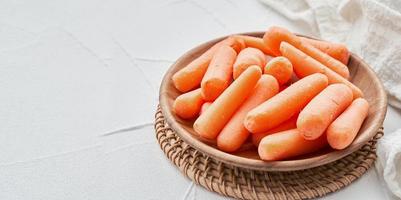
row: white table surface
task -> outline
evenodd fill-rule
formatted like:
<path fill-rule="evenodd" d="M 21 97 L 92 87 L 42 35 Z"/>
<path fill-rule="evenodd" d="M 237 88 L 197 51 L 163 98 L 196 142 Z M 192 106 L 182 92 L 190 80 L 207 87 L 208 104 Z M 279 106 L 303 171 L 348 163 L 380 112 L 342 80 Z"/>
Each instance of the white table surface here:
<path fill-rule="evenodd" d="M 232 0 L 217 1 L 213 0 L 155 0 L 151 1 L 139 0 L 49 0 L 25 1 L 1 0 L 0 6 L 0 199 L 41 199 L 226 199 L 194 184 L 179 173 L 163 154 L 156 141 L 153 126 L 153 118 L 157 103 L 159 83 L 165 71 L 180 55 L 194 46 L 210 39 L 232 33 L 262 30 L 273 24 L 284 26 L 299 33 L 311 34 L 299 25 L 290 22 L 256 1 Z M 384 199 L 385 193 L 376 173 L 374 168 L 350 186 L 322 199 Z M 400 128 L 401 112 L 390 107 L 384 125 L 386 132 Z"/>

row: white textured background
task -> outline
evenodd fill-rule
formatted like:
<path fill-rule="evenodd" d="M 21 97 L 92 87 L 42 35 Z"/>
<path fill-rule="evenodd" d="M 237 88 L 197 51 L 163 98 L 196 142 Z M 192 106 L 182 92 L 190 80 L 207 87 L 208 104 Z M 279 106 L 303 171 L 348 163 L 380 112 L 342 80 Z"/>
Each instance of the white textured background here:
<path fill-rule="evenodd" d="M 153 118 L 157 103 L 159 83 L 165 71 L 184 52 L 205 41 L 231 33 L 264 30 L 267 26 L 275 24 L 287 27 L 294 31 L 306 34 L 310 32 L 286 20 L 255 0 L 209 0 L 205 1 L 185 0 L 154 1 L 138 0 L 44 0 L 30 1 L 0 0 L 0 200 L 31 199 L 35 200 L 53 199 L 225 199 L 189 182 L 165 157 L 154 138 Z M 385 193 L 373 168 L 354 184 L 324 199 L 384 199 Z M 392 131 L 400 127 L 401 113 L 390 107 L 384 127 L 386 131 Z"/>

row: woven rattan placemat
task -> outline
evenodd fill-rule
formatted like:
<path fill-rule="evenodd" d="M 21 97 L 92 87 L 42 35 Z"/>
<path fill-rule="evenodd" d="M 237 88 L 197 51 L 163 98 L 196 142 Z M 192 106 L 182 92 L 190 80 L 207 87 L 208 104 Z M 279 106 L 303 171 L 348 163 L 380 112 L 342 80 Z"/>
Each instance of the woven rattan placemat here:
<path fill-rule="evenodd" d="M 198 184 L 209 190 L 223 195 L 240 199 L 309 199 L 323 196 L 327 194 L 338 190 L 348 185 L 361 176 L 370 168 L 376 159 L 376 141 L 384 134 L 381 128 L 374 138 L 359 150 L 337 161 L 321 166 L 304 170 L 285 172 L 268 172 L 252 170 L 228 165 L 203 154 L 190 146 L 177 136 L 175 132 L 168 126 L 159 107 L 155 117 L 155 124 L 156 136 L 161 148 L 165 154 L 179 169 L 183 174 Z"/>

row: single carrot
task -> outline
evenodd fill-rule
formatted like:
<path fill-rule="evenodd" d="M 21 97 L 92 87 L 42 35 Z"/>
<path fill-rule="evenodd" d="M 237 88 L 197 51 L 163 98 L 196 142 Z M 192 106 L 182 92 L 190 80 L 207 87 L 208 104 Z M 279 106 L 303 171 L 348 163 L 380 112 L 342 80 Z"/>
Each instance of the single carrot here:
<path fill-rule="evenodd" d="M 273 134 L 279 132 L 285 131 L 287 130 L 296 128 L 296 123 L 298 115 L 295 115 L 288 120 L 271 129 L 266 132 L 260 133 L 251 134 L 252 142 L 257 148 L 260 142 L 265 136 Z"/>
<path fill-rule="evenodd" d="M 236 58 L 237 54 L 234 49 L 228 46 L 222 45 L 215 53 L 204 77 L 201 83 L 201 89 L 204 100 L 209 101 L 213 101 L 228 87 L 232 80 L 233 65 Z"/>
<path fill-rule="evenodd" d="M 302 137 L 297 129 L 293 129 L 284 131 L 272 134 L 267 136 L 262 139 L 258 147 L 258 151 L 259 155 L 262 160 L 270 161 L 281 160 L 314 152 L 321 149 L 327 145 L 327 141 L 325 135 L 315 140 L 306 140 Z"/>
<path fill-rule="evenodd" d="M 210 106 L 212 103 L 213 102 L 207 102 L 203 103 L 203 105 L 201 107 L 201 109 L 199 115 L 203 114 Z"/>
<path fill-rule="evenodd" d="M 264 74 L 269 74 L 275 77 L 281 86 L 282 85 L 286 83 L 291 79 L 293 72 L 293 68 L 291 63 L 287 58 L 280 56 L 274 58 L 267 63 L 264 69 Z"/>
<path fill-rule="evenodd" d="M 193 126 L 195 131 L 202 137 L 208 139 L 215 139 L 216 137 L 224 127 L 236 110 L 242 104 L 252 91 L 261 76 L 261 69 L 257 66 L 251 66 L 246 70 L 219 96 L 201 116 L 195 121 Z"/>
<path fill-rule="evenodd" d="M 304 42 L 297 36 L 286 29 L 279 27 L 272 26 L 268 29 L 265 34 L 263 38 L 266 45 L 274 52 L 276 56 L 281 55 L 280 46 L 281 42 L 286 42 L 290 44 L 298 49 L 316 60 L 326 66 L 346 79 L 350 78 L 349 77 L 349 71 L 346 65 L 335 59 L 323 52 L 308 43 Z"/>
<path fill-rule="evenodd" d="M 283 56 L 289 59 L 293 65 L 294 71 L 297 76 L 301 78 L 315 73 L 322 73 L 326 75 L 329 81 L 329 84 L 338 83 L 342 83 L 350 87 L 353 93 L 354 99 L 363 96 L 363 94 L 361 90 L 353 84 L 333 71 L 306 54 L 296 48 L 290 44 L 283 41 L 280 46 L 280 50 Z"/>
<path fill-rule="evenodd" d="M 245 42 L 245 46 L 247 47 L 251 47 L 256 48 L 260 50 L 265 54 L 270 55 L 274 55 L 270 49 L 266 46 L 262 38 L 250 36 L 244 35 L 237 35 L 237 37 L 241 38 Z"/>
<path fill-rule="evenodd" d="M 217 43 L 197 58 L 195 59 L 186 66 L 175 73 L 172 78 L 174 84 L 177 89 L 181 92 L 186 92 L 191 90 L 199 86 L 216 51 L 223 45 L 232 47 L 236 52 L 240 52 L 245 47 L 245 43 L 242 39 L 231 36 Z"/>
<path fill-rule="evenodd" d="M 266 65 L 266 61 L 265 56 L 262 51 L 258 50 L 260 49 L 252 48 L 248 47 L 248 48 L 243 49 L 238 55 L 233 66 L 233 78 L 235 79 L 248 67 L 254 65 L 259 66 L 263 71 L 263 67 Z"/>
<path fill-rule="evenodd" d="M 252 109 L 260 104 L 278 93 L 279 87 L 277 80 L 273 76 L 267 75 L 262 75 L 253 91 L 245 101 L 238 109 L 232 117 L 225 126 L 217 137 L 217 145 L 219 149 L 228 152 L 232 152 L 237 151 L 246 140 L 249 135 L 249 131 L 243 126 L 243 121 L 248 111 Z"/>
<path fill-rule="evenodd" d="M 289 119 L 297 113 L 315 96 L 323 90 L 327 86 L 328 82 L 327 77 L 322 74 L 318 73 L 306 77 L 294 83 L 284 90 L 255 108 L 249 111 L 244 121 L 244 125 L 250 132 L 255 133 L 263 133 Z"/>
<path fill-rule="evenodd" d="M 173 104 L 173 107 L 175 114 L 184 119 L 190 119 L 195 117 L 199 114 L 201 107 L 204 102 L 204 101 L 201 94 L 201 90 L 200 88 L 195 90 L 182 94 L 176 98 Z"/>
<path fill-rule="evenodd" d="M 363 122 L 367 116 L 369 109 L 369 104 L 364 98 L 359 98 L 354 100 L 350 106 L 329 126 L 326 132 L 328 142 L 331 147 L 335 149 L 343 149 L 349 146 L 352 142 L 356 136 Z"/>
<path fill-rule="evenodd" d="M 309 140 L 313 140 L 321 136 L 325 131 L 330 124 L 340 114 L 349 106 L 352 101 L 352 91 L 346 85 L 342 84 L 334 84 L 330 85 L 310 101 L 302 111 L 301 111 L 297 120 L 297 128 L 305 139 Z"/>
<path fill-rule="evenodd" d="M 336 59 L 341 62 L 345 65 L 347 66 L 350 55 L 350 53 L 347 47 L 343 44 L 339 43 L 335 43 L 324 41 L 318 40 L 302 37 L 300 37 L 302 41 L 310 44 L 325 53 Z"/>

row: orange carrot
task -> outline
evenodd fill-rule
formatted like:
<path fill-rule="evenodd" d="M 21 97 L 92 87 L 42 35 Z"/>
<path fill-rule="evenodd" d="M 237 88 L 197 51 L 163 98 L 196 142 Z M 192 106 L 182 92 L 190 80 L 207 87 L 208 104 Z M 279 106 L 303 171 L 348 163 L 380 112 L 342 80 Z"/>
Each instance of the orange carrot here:
<path fill-rule="evenodd" d="M 187 93 L 182 94 L 175 99 L 173 106 L 173 108 L 176 114 L 180 117 L 184 119 L 190 119 L 196 117 L 199 113 L 202 105 L 204 101 L 202 98 L 201 93 L 201 88 L 194 90 Z"/>
<path fill-rule="evenodd" d="M 266 61 L 265 56 L 262 51 L 258 50 L 260 49 L 252 48 L 248 47 L 248 48 L 243 49 L 238 55 L 236 60 L 233 66 L 233 78 L 235 79 L 248 67 L 253 65 L 257 65 L 258 66 L 263 70 L 263 66 L 267 65 L 266 64 Z"/>
<path fill-rule="evenodd" d="M 269 135 L 279 132 L 285 131 L 287 130 L 296 128 L 296 123 L 298 115 L 295 115 L 288 120 L 271 129 L 266 132 L 260 133 L 251 134 L 252 142 L 257 148 L 262 139 L 266 136 Z"/>
<path fill-rule="evenodd" d="M 276 57 L 269 61 L 266 65 L 264 69 L 264 74 L 269 74 L 275 77 L 281 86 L 282 85 L 286 83 L 291 79 L 293 71 L 293 68 L 291 63 L 287 58 L 283 57 L 279 56 L 281 57 Z"/>
<path fill-rule="evenodd" d="M 237 53 L 238 53 L 243 50 L 246 46 L 244 41 L 243 39 L 238 37 L 235 35 L 228 37 L 221 42 L 223 46 L 224 45 L 232 47 Z"/>
<path fill-rule="evenodd" d="M 246 48 L 247 47 L 251 47 L 256 48 L 260 50 L 265 54 L 270 55 L 274 55 L 270 49 L 266 46 L 262 38 L 250 36 L 244 35 L 240 35 L 236 36 L 244 40 Z"/>
<path fill-rule="evenodd" d="M 328 142 L 332 148 L 337 149 L 343 149 L 349 146 L 352 142 L 356 136 L 362 124 L 368 113 L 369 109 L 369 104 L 364 98 L 359 98 L 354 100 L 350 106 L 329 126 L 326 132 Z"/>
<path fill-rule="evenodd" d="M 338 83 L 342 83 L 350 87 L 353 93 L 354 99 L 363 96 L 363 94 L 361 90 L 353 84 L 333 71 L 317 61 L 311 57 L 307 55 L 293 46 L 283 41 L 280 46 L 280 50 L 284 57 L 288 58 L 291 62 L 293 66 L 295 74 L 300 78 L 316 73 L 321 73 L 325 74 L 328 78 L 329 84 Z"/>
<path fill-rule="evenodd" d="M 302 137 L 297 129 L 293 129 L 285 131 L 276 133 L 267 136 L 262 139 L 259 145 L 258 150 L 259 155 L 262 160 L 270 161 L 287 159 L 296 156 L 298 156 L 314 152 L 326 146 L 327 142 L 325 135 L 315 140 L 306 140 Z"/>
<path fill-rule="evenodd" d="M 280 46 L 281 42 L 286 42 L 297 48 L 303 52 L 316 60 L 326 66 L 346 79 L 350 78 L 349 77 L 349 71 L 347 67 L 342 63 L 316 48 L 310 44 L 304 42 L 297 36 L 286 29 L 279 27 L 270 27 L 266 32 L 263 38 L 265 43 L 275 54 L 277 56 L 281 54 L 280 50 Z"/>
<path fill-rule="evenodd" d="M 219 149 L 228 152 L 232 152 L 237 151 L 246 140 L 249 135 L 249 131 L 243 126 L 243 121 L 248 111 L 252 109 L 260 104 L 278 93 L 279 87 L 277 80 L 273 76 L 267 75 L 262 75 L 253 91 L 245 101 L 238 109 L 229 121 L 225 126 L 220 133 L 217 138 L 217 145 Z"/>
<path fill-rule="evenodd" d="M 310 101 L 302 111 L 301 111 L 297 120 L 297 128 L 305 139 L 309 140 L 313 140 L 321 136 L 333 120 L 340 114 L 349 106 L 352 101 L 352 91 L 346 85 L 342 84 L 333 84 L 330 85 Z"/>
<path fill-rule="evenodd" d="M 265 55 L 265 58 L 267 64 L 271 59 L 275 58 L 269 55 Z"/>
<path fill-rule="evenodd" d="M 240 105 L 242 104 L 252 91 L 257 83 L 261 76 L 261 69 L 257 66 L 251 66 L 246 70 L 220 95 L 202 115 L 198 117 L 193 126 L 195 131 L 202 137 L 209 139 L 215 139 L 216 137 L 230 119 Z"/>
<path fill-rule="evenodd" d="M 315 96 L 326 87 L 327 87 L 328 81 L 326 76 L 322 74 L 317 73 L 306 77 L 296 82 L 284 90 L 255 108 L 248 112 L 244 122 L 244 126 L 252 133 L 263 133 L 289 119 L 297 113 Z"/>
<path fill-rule="evenodd" d="M 195 59 L 186 66 L 175 73 L 172 78 L 174 84 L 177 89 L 181 92 L 186 92 L 191 90 L 199 86 L 202 80 L 203 76 L 204 76 L 211 61 L 216 51 L 223 45 L 232 47 L 236 52 L 240 52 L 244 47 L 245 49 L 245 44 L 243 40 L 239 38 L 233 37 L 229 37 L 217 43 L 199 57 Z"/>
<path fill-rule="evenodd" d="M 201 107 L 201 109 L 199 115 L 203 114 L 210 106 L 212 103 L 213 102 L 207 102 L 203 103 L 203 105 Z"/>
<path fill-rule="evenodd" d="M 264 42 L 267 47 L 272 51 L 274 57 L 275 56 L 279 56 L 281 55 L 280 48 L 280 43 L 284 41 L 289 43 L 296 47 L 300 45 L 301 42 L 299 38 L 295 37 L 292 33 L 280 27 L 273 26 L 268 28 L 263 37 Z M 296 46 L 295 43 L 299 43 Z"/>
<path fill-rule="evenodd" d="M 349 72 L 348 67 L 341 62 L 335 59 L 323 52 L 318 49 L 307 43 L 300 43 L 303 44 L 299 47 L 299 49 L 319 62 L 335 72 L 344 78 L 348 80 L 350 75 Z"/>
<path fill-rule="evenodd" d="M 174 74 L 172 78 L 174 85 L 180 92 L 185 92 L 189 91 L 194 88 L 199 86 L 201 81 L 203 77 L 206 72 L 210 62 L 217 48 L 220 47 L 220 44 L 215 45 L 200 56 L 191 62 L 185 67 L 181 69 Z"/>
<path fill-rule="evenodd" d="M 201 83 L 202 97 L 203 95 L 204 100 L 209 101 L 213 101 L 228 87 L 232 80 L 232 67 L 237 55 L 234 49 L 228 46 L 222 45 L 215 53 L 204 77 Z"/>
<path fill-rule="evenodd" d="M 344 44 L 328 42 L 327 41 L 323 41 L 301 37 L 301 40 L 312 45 L 318 49 L 336 59 L 346 65 L 348 64 L 349 56 L 350 58 L 350 53 L 346 46 Z"/>

